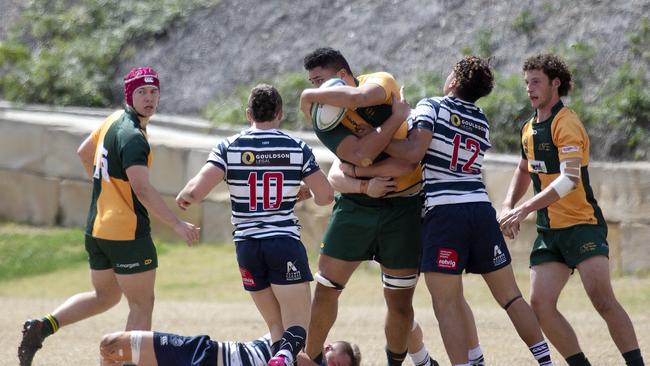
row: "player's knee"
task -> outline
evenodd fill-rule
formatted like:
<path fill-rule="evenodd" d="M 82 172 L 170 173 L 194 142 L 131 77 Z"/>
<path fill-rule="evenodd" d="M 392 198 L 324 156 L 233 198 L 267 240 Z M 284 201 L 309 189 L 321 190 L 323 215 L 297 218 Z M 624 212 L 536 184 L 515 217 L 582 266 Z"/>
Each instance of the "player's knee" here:
<path fill-rule="evenodd" d="M 595 309 L 599 314 L 604 315 L 609 313 L 613 310 L 618 306 L 618 302 L 616 300 L 613 296 L 599 296 L 595 297 L 592 297 L 591 301 Z"/>
<path fill-rule="evenodd" d="M 106 308 L 110 308 L 116 305 L 120 301 L 121 297 L 121 293 L 118 291 L 108 291 L 104 292 L 97 292 L 97 299 L 100 304 L 104 307 Z"/>
<path fill-rule="evenodd" d="M 144 295 L 136 296 L 127 296 L 128 303 L 130 308 L 136 308 L 144 310 L 153 309 L 155 300 L 155 297 L 153 293 Z"/>
<path fill-rule="evenodd" d="M 338 292 L 341 292 L 345 287 L 345 286 L 334 281 L 324 276 L 319 272 L 318 272 L 316 273 L 315 273 L 314 277 L 318 284 L 327 289 L 334 290 Z"/>
<path fill-rule="evenodd" d="M 382 281 L 384 289 L 397 290 L 407 290 L 415 288 L 417 284 L 418 278 L 418 274 L 404 275 L 405 276 L 392 275 L 382 272 Z"/>
<path fill-rule="evenodd" d="M 117 332 L 109 334 L 103 336 L 100 342 L 100 353 L 102 358 L 108 361 L 127 361 L 125 349 L 127 347 L 131 347 L 126 336 L 127 332 Z"/>

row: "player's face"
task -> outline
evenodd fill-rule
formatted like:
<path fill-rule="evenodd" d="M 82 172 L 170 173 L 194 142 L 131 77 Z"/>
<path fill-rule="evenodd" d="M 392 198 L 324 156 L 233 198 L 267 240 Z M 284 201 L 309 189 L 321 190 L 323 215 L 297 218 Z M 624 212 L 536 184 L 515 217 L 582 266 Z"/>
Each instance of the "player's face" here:
<path fill-rule="evenodd" d="M 324 355 L 326 362 L 327 366 L 349 366 L 352 361 L 350 357 L 342 348 L 342 343 L 336 342 L 332 344 L 327 344 L 324 348 L 325 353 Z"/>
<path fill-rule="evenodd" d="M 443 87 L 443 94 L 446 95 L 453 91 L 454 84 L 455 80 L 454 76 L 454 72 L 452 71 L 447 77 Z"/>
<path fill-rule="evenodd" d="M 536 109 L 543 109 L 549 106 L 553 99 L 554 92 L 557 92 L 557 87 L 554 88 L 553 84 L 546 74 L 541 70 L 527 70 L 524 74 L 524 82 L 525 80 L 527 94 L 533 108 Z"/>
<path fill-rule="evenodd" d="M 139 88 L 134 91 L 133 96 L 133 106 L 136 111 L 141 115 L 145 117 L 150 117 L 156 112 L 160 96 L 158 87 L 145 86 Z"/>
<path fill-rule="evenodd" d="M 342 75 L 340 75 L 340 70 L 335 70 L 324 68 L 318 66 L 308 71 L 308 77 L 310 82 L 314 87 L 318 87 L 326 81 L 332 78 L 342 78 Z"/>

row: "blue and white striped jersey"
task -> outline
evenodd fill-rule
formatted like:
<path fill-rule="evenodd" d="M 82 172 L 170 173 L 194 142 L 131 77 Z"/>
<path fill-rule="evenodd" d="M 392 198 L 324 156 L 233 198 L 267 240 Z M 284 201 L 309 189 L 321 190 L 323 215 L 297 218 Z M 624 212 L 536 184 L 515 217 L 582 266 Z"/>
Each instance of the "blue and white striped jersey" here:
<path fill-rule="evenodd" d="M 472 103 L 466 102 L 454 97 L 447 96 L 422 99 L 417 105 L 410 117 L 413 128 L 423 128 L 432 131 L 432 140 L 423 159 L 423 188 L 425 213 L 437 205 L 465 203 L 470 202 L 490 202 L 481 174 L 482 164 L 485 152 L 491 147 L 489 140 L 489 125 L 486 117 L 481 109 Z"/>
<path fill-rule="evenodd" d="M 216 342 L 218 347 L 217 366 L 266 366 L 272 355 L 270 334 L 266 334 L 258 339 L 250 342 Z"/>
<path fill-rule="evenodd" d="M 298 220 L 294 214 L 294 209 L 301 180 L 320 169 L 309 146 L 299 139 L 292 137 L 281 131 L 273 129 L 263 130 L 250 128 L 226 139 L 215 146 L 210 154 L 208 161 L 214 164 L 225 172 L 225 180 L 229 187 L 232 209 L 232 222 L 234 226 L 234 241 L 288 236 L 300 240 Z"/>

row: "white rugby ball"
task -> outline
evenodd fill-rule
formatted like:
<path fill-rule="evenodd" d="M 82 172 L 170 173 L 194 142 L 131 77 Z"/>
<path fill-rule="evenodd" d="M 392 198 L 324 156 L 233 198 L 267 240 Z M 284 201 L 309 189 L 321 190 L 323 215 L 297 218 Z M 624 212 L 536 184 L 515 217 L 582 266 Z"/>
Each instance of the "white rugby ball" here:
<path fill-rule="evenodd" d="M 328 105 L 324 104 L 314 103 L 311 109 L 311 115 L 314 128 L 320 131 L 328 131 L 334 129 L 342 120 L 346 112 L 346 108 Z M 335 86 L 346 85 L 342 79 L 336 78 L 332 78 L 322 84 L 320 88 Z"/>

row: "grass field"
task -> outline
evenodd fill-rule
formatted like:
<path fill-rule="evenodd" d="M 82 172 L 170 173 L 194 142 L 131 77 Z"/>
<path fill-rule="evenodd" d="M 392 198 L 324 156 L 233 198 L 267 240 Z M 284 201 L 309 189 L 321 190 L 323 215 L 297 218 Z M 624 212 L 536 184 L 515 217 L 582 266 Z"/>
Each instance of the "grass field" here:
<path fill-rule="evenodd" d="M 241 285 L 232 245 L 201 245 L 190 248 L 175 243 L 159 243 L 159 265 L 156 288 L 157 296 L 154 318 L 154 329 L 190 335 L 209 334 L 215 339 L 248 340 L 266 332 L 264 323 Z M 60 229 L 40 229 L 6 224 L 0 226 L 0 315 L 0 365 L 17 365 L 15 353 L 20 339 L 20 329 L 24 319 L 49 313 L 71 294 L 91 289 L 83 247 L 83 234 L 80 230 Z M 365 365 L 385 365 L 383 325 L 384 309 L 378 269 L 370 263 L 359 269 L 342 295 L 338 321 L 330 335 L 331 340 L 346 339 L 358 343 L 363 353 Z M 489 365 L 535 365 L 527 349 L 517 336 L 503 311 L 496 305 L 479 276 L 466 276 L 466 297 L 474 309 L 482 345 Z M 98 365 L 98 342 L 102 334 L 123 329 L 128 308 L 123 300 L 117 307 L 101 315 L 67 327 L 46 341 L 44 348 L 36 356 L 34 365 Z M 583 348 L 594 365 L 619 365 L 623 364 L 604 323 L 593 310 L 580 285 L 577 276 L 573 276 L 561 298 L 561 308 L 578 333 Z M 646 359 L 650 358 L 650 312 L 647 307 L 650 299 L 650 278 L 646 276 L 627 276 L 614 278 L 614 286 L 618 297 L 632 317 Z M 443 365 L 448 363 L 425 286 L 420 282 L 414 302 L 416 317 L 425 331 L 425 342 L 432 353 Z M 528 273 L 516 273 L 523 292 L 528 293 Z M 556 366 L 565 364 L 554 351 Z M 312 269 L 315 269 L 316 254 L 312 253 Z"/>

